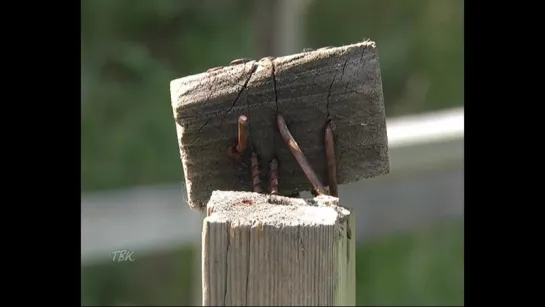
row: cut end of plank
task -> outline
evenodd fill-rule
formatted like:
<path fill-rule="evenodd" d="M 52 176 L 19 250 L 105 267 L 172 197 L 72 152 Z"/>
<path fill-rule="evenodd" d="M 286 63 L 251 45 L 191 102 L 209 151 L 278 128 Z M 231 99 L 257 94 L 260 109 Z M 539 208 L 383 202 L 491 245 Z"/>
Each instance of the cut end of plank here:
<path fill-rule="evenodd" d="M 290 225 L 293 226 L 305 224 L 306 225 L 334 225 L 345 220 L 350 214 L 349 210 L 339 206 L 339 200 L 335 197 L 324 195 L 309 199 L 293 198 L 276 195 L 269 195 L 251 192 L 225 191 L 214 191 L 207 206 L 207 218 L 209 222 L 223 222 L 227 221 L 239 225 L 252 225 L 256 223 L 265 223 L 269 225 L 284 226 Z"/>
<path fill-rule="evenodd" d="M 389 173 L 388 144 L 379 61 L 375 43 L 369 40 L 361 43 L 339 47 L 322 49 L 276 58 L 264 58 L 258 61 L 247 60 L 172 81 L 170 85 L 173 114 L 175 120 L 181 157 L 188 194 L 188 204 L 195 209 L 203 209 L 202 205 L 207 203 L 213 190 L 251 191 L 252 187 L 248 149 L 239 155 L 235 162 L 227 153 L 227 149 L 237 144 L 237 124 L 239 116 L 246 115 L 248 120 L 248 146 L 255 149 L 260 159 L 261 182 L 269 182 L 267 177 L 269 161 L 276 157 L 279 164 L 279 193 L 285 195 L 314 189 L 277 131 L 275 116 L 280 113 L 284 118 L 291 133 L 322 183 L 328 185 L 324 138 L 325 125 L 331 119 L 334 124 L 335 157 L 337 168 L 337 184 L 344 184 Z"/>

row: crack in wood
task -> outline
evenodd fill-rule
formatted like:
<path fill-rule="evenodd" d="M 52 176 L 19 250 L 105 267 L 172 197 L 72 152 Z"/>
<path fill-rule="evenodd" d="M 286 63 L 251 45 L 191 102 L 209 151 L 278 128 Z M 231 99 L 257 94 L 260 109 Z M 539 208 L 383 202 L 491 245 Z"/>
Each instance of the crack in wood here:
<path fill-rule="evenodd" d="M 276 115 L 281 114 L 289 124 L 290 130 L 321 181 L 325 182 L 326 167 L 323 152 L 323 139 L 324 117 L 335 120 L 337 126 L 335 147 L 337 152 L 338 184 L 348 183 L 384 174 L 389 170 L 385 119 L 380 72 L 375 44 L 371 41 L 356 44 L 255 62 L 215 71 L 213 77 L 205 73 L 171 81 L 172 101 L 176 120 L 184 129 L 177 128 L 178 138 L 188 191 L 188 204 L 207 203 L 213 189 L 251 189 L 251 177 L 248 172 L 238 171 L 228 159 L 225 149 L 236 140 L 236 112 L 245 112 L 250 121 L 249 143 L 253 145 L 266 162 L 275 156 L 282 165 L 279 171 L 281 194 L 311 190 L 310 184 L 278 134 L 276 126 Z M 261 174 L 266 174 L 267 163 L 261 163 Z"/>

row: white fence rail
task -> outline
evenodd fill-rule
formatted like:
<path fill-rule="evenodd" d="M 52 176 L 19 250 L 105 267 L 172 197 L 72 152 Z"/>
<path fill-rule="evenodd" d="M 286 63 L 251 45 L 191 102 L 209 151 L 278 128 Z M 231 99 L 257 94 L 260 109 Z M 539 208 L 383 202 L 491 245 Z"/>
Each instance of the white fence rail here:
<path fill-rule="evenodd" d="M 406 229 L 443 218 L 463 215 L 464 209 L 463 199 L 464 119 L 464 109 L 460 108 L 446 111 L 387 119 L 391 171 L 389 175 L 339 187 L 339 193 L 343 204 L 356 208 L 358 240 L 364 240 L 375 236 Z M 180 184 L 149 187 L 141 187 L 120 191 L 82 194 L 82 244 L 81 249 L 82 265 L 97 261 L 107 260 L 115 250 L 128 249 L 138 252 L 152 251 L 171 248 L 183 244 L 191 244 L 200 242 L 202 216 L 190 210 L 186 202 L 185 188 Z"/>

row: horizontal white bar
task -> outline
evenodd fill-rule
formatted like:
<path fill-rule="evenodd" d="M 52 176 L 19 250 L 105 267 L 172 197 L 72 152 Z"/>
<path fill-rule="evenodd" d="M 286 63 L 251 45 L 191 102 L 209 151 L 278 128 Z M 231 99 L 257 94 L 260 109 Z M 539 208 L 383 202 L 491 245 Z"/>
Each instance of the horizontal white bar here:
<path fill-rule="evenodd" d="M 464 108 L 455 109 L 439 112 L 428 113 L 423 115 L 413 115 L 396 118 L 387 121 L 387 131 L 389 148 L 393 148 L 403 146 L 410 146 L 416 144 L 447 140 L 455 138 L 463 138 L 464 134 Z"/>
<path fill-rule="evenodd" d="M 391 174 L 339 187 L 342 202 L 356 209 L 358 240 L 411 227 L 419 223 L 445 217 L 463 214 L 463 108 L 444 112 L 391 119 L 387 120 Z M 150 187 L 139 187 L 125 190 L 83 194 L 82 199 L 82 263 L 107 260 L 115 250 L 126 249 L 134 250 L 135 254 L 148 251 L 166 249 L 183 244 L 198 244 L 201 232 L 201 217 L 197 212 L 191 211 L 186 203 L 185 186 L 181 184 Z"/>

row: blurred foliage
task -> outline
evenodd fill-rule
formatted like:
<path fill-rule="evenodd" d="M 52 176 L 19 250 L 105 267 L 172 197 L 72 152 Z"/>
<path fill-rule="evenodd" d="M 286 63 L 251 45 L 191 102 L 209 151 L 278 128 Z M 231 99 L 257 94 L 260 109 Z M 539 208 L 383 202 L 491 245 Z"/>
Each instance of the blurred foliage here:
<path fill-rule="evenodd" d="M 192 290 L 196 283 L 193 277 L 194 272 L 195 248 L 184 247 L 172 252 L 167 252 L 150 255 L 144 255 L 134 252 L 134 262 L 111 262 L 103 264 L 81 267 L 81 306 L 120 306 L 143 305 L 153 306 L 168 305 L 188 306 L 192 304 Z M 201 286 L 198 281 L 196 286 Z"/>
<path fill-rule="evenodd" d="M 204 71 L 208 68 L 228 64 L 233 58 L 254 57 L 255 21 L 252 0 L 82 0 L 81 76 L 82 130 L 82 186 L 85 191 L 183 180 L 175 129 L 170 102 L 169 82 L 173 79 Z M 380 57 L 383 86 L 387 116 L 393 116 L 463 105 L 463 0 L 312 0 L 305 17 L 303 45 L 314 48 L 349 44 L 369 38 L 377 42 Z M 412 233 L 374 241 L 357 249 L 357 302 L 362 305 L 415 304 L 463 304 L 463 222 L 458 222 Z M 82 268 L 82 303 L 86 305 L 191 305 L 195 256 L 192 249 L 184 248 L 175 252 L 145 257 L 140 255 L 134 263 L 113 263 Z"/>
<path fill-rule="evenodd" d="M 204 71 L 209 68 L 228 63 L 234 58 L 252 57 L 254 42 L 253 1 L 247 0 L 163 0 L 159 1 L 139 0 L 83 0 L 82 5 L 82 182 L 84 191 L 183 180 L 170 101 L 169 80 Z M 383 86 L 388 116 L 463 105 L 463 0 L 366 0 L 314 0 L 309 7 L 305 22 L 305 46 L 316 48 L 354 43 L 369 38 L 376 41 L 380 52 Z"/>
<path fill-rule="evenodd" d="M 358 249 L 356 262 L 357 294 L 357 303 L 364 305 L 424 305 L 428 306 L 449 305 L 464 305 L 464 226 L 463 221 L 450 221 L 430 227 L 425 227 L 410 233 L 377 240 Z"/>
<path fill-rule="evenodd" d="M 459 0 L 394 0 L 382 1 L 376 0 L 368 1 L 352 0 L 336 1 L 318 0 L 313 2 L 308 14 L 307 34 L 309 43 L 314 47 L 329 45 L 341 45 L 367 38 L 376 41 L 379 52 L 387 116 L 419 112 L 456 106 L 463 104 L 463 8 L 464 2 Z"/>
<path fill-rule="evenodd" d="M 463 221 L 449 221 L 408 233 L 376 240 L 357 248 L 356 286 L 357 305 L 451 305 L 463 305 L 464 297 L 464 230 Z M 193 303 L 192 287 L 199 287 L 192 275 L 195 271 L 196 259 L 195 254 L 199 249 L 184 248 L 178 251 L 142 259 L 138 258 L 132 263 L 109 263 L 82 268 L 82 305 L 175 305 L 181 306 Z"/>

